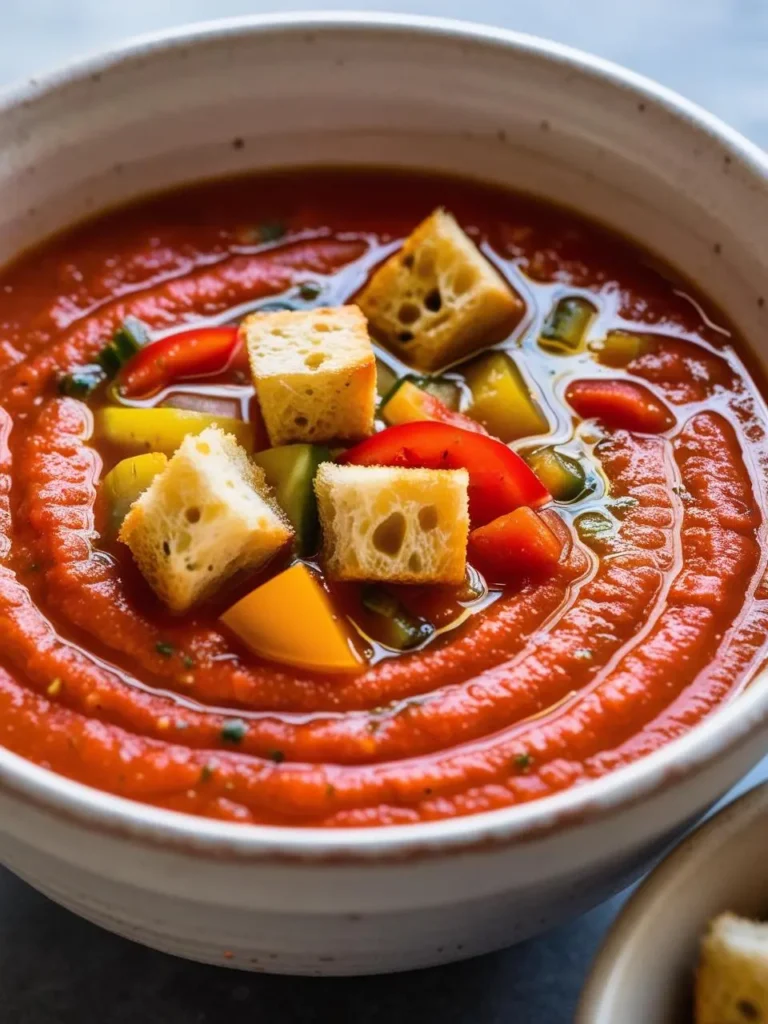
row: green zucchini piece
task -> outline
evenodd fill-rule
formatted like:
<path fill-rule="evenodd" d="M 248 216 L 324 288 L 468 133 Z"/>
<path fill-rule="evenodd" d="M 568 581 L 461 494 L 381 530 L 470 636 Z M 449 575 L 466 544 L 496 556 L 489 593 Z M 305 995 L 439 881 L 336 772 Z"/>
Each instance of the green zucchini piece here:
<path fill-rule="evenodd" d="M 391 393 L 394 393 L 400 382 L 394 370 L 382 360 L 376 357 L 377 388 L 377 392 L 380 399 L 384 400 L 389 398 Z"/>
<path fill-rule="evenodd" d="M 375 632 L 372 638 L 386 647 L 396 650 L 405 651 L 416 647 L 427 641 L 434 634 L 434 626 L 426 620 L 413 616 L 396 597 L 377 584 L 368 584 L 363 587 L 361 598 L 362 606 L 375 621 Z"/>
<path fill-rule="evenodd" d="M 570 354 L 578 351 L 582 346 L 588 329 L 597 312 L 596 307 L 586 299 L 578 296 L 568 296 L 559 300 L 550 312 L 542 328 L 539 339 L 540 346 L 557 354 Z"/>
<path fill-rule="evenodd" d="M 267 481 L 274 490 L 279 503 L 295 529 L 297 552 L 301 555 L 313 554 L 317 549 L 319 529 L 317 507 L 313 483 L 319 464 L 332 458 L 327 447 L 308 444 L 293 444 L 268 449 L 253 456 L 253 461 L 265 471 Z"/>
<path fill-rule="evenodd" d="M 577 459 L 559 452 L 554 447 L 548 446 L 525 454 L 525 460 L 556 501 L 568 502 L 574 500 L 585 491 L 587 484 L 585 471 Z"/>
<path fill-rule="evenodd" d="M 128 316 L 115 331 L 110 341 L 97 356 L 97 361 L 109 379 L 113 378 L 120 370 L 150 339 L 148 330 L 142 322 L 133 316 Z"/>

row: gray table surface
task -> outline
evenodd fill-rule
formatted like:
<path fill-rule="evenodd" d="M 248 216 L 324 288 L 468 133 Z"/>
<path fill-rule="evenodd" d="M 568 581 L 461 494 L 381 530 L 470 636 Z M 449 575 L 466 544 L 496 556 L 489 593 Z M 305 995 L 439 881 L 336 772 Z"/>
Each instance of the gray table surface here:
<path fill-rule="evenodd" d="M 0 869 L 0 1024 L 205 1024 L 249 1018 L 260 1024 L 386 1024 L 569 1024 L 587 968 L 601 939 L 625 897 L 620 896 L 563 927 L 507 951 L 457 965 L 392 977 L 336 980 L 271 978 L 185 963 L 112 936 L 71 915 Z M 381 4 L 297 0 L 286 8 L 364 7 L 472 18 L 549 37 L 596 52 L 660 80 L 711 109 L 757 142 L 768 146 L 768 0 L 473 0 L 382 0 Z M 276 5 L 249 0 L 0 0 L 0 83 L 28 75 L 80 53 L 101 47 L 125 36 L 190 21 L 270 10 Z M 739 788 L 768 777 L 768 762 L 763 762 Z"/>

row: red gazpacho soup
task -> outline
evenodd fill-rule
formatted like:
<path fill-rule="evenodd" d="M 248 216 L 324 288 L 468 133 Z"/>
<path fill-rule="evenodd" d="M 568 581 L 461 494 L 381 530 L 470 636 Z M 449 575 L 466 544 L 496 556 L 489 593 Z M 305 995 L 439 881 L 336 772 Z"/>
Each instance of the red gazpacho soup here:
<path fill-rule="evenodd" d="M 340 827 L 409 824 L 505 808 L 584 784 L 648 754 L 691 728 L 748 685 L 767 657 L 768 593 L 764 580 L 766 409 L 741 340 L 707 298 L 644 250 L 570 211 L 477 183 L 417 173 L 318 169 L 204 182 L 117 209 L 51 239 L 0 272 L 0 744 L 55 772 L 115 794 L 174 810 L 243 823 Z"/>

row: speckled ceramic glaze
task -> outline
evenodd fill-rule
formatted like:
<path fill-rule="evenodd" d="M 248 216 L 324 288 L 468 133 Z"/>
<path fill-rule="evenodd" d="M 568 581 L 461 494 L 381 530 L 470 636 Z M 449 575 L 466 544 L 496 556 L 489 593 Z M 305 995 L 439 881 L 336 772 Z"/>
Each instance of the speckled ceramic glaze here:
<path fill-rule="evenodd" d="M 296 15 L 217 24 L 147 39 L 9 92 L 0 105 L 0 258 L 105 205 L 176 182 L 249 168 L 331 162 L 397 164 L 465 173 L 533 191 L 598 217 L 657 251 L 704 287 L 756 345 L 768 338 L 768 234 L 755 226 L 768 223 L 768 162 L 760 151 L 694 106 L 637 76 L 563 47 L 497 30 L 431 20 L 359 15 Z M 331 974 L 401 970 L 469 956 L 519 940 L 601 900 L 637 875 L 665 842 L 712 803 L 765 752 L 768 678 L 762 677 L 745 695 L 682 739 L 627 769 L 552 798 L 494 813 L 431 824 L 343 832 L 241 826 L 165 812 L 90 790 L 0 751 L 0 859 L 23 878 L 66 906 L 114 931 L 178 955 L 255 970 Z"/>
<path fill-rule="evenodd" d="M 768 847 L 768 784 L 762 784 L 725 809 L 687 839 L 650 875 L 621 913 L 597 957 L 581 1001 L 576 1024 L 682 1024 L 692 1019 L 693 978 L 701 939 L 711 918 L 727 910 L 763 921 L 768 913 L 768 874 L 765 869 L 765 858 Z"/>

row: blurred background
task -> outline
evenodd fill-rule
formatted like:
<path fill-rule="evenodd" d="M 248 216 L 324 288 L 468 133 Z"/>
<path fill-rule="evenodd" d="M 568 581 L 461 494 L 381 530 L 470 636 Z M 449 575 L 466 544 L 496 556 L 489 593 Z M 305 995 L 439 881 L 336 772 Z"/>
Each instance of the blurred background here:
<path fill-rule="evenodd" d="M 214 1024 L 249 1018 L 257 1024 L 521 1024 L 569 1024 L 591 958 L 624 898 L 619 896 L 574 922 L 515 948 L 458 965 L 388 978 L 335 980 L 272 978 L 189 964 L 144 949 L 110 935 L 60 909 L 0 868 L 0 1024 Z M 187 22 L 285 9 L 364 8 L 469 18 L 548 37 L 597 53 L 652 77 L 705 106 L 762 145 L 768 145 L 768 0 L 471 0 L 347 0 L 297 0 L 284 4 L 265 0 L 0 0 L 0 86 L 131 36 Z M 765 761 L 740 788 L 764 778 L 768 767 Z"/>
<path fill-rule="evenodd" d="M 494 23 L 566 42 L 628 65 L 680 91 L 719 114 L 755 140 L 768 144 L 768 0 L 471 0 L 357 0 L 295 0 L 281 3 L 270 0 L 0 0 L 0 82 L 24 76 L 83 52 L 98 49 L 124 37 L 191 21 L 258 13 L 276 9 L 364 8 L 447 16 Z"/>

